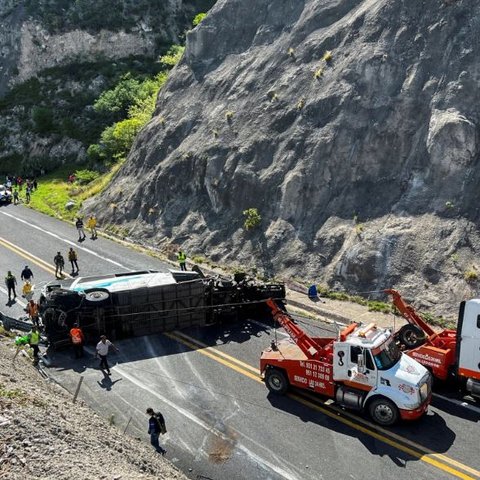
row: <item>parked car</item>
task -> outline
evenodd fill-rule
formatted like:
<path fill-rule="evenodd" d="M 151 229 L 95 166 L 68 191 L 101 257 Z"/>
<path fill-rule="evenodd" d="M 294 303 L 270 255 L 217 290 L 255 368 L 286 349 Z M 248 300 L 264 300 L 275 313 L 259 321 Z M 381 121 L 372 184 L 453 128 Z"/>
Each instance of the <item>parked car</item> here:
<path fill-rule="evenodd" d="M 12 201 L 12 194 L 11 190 L 8 189 L 4 186 L 6 185 L 0 185 L 0 203 L 11 203 Z"/>

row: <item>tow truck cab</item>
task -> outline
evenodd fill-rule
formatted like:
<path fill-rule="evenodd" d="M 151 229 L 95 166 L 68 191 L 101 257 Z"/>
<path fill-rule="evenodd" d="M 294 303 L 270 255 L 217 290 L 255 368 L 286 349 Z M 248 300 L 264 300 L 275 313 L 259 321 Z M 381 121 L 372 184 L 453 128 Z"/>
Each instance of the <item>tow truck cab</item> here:
<path fill-rule="evenodd" d="M 345 341 L 338 341 L 334 343 L 333 370 L 333 378 L 339 385 L 336 391 L 336 399 L 338 403 L 356 409 L 368 408 L 371 415 L 380 423 L 389 424 L 397 414 L 389 402 L 380 402 L 380 399 L 388 399 L 396 407 L 401 418 L 405 420 L 419 418 L 426 410 L 430 401 L 431 391 L 431 377 L 427 369 L 414 360 L 401 352 L 395 343 L 392 335 L 389 330 L 377 328 L 374 323 L 362 328 L 357 328 L 343 337 Z"/>

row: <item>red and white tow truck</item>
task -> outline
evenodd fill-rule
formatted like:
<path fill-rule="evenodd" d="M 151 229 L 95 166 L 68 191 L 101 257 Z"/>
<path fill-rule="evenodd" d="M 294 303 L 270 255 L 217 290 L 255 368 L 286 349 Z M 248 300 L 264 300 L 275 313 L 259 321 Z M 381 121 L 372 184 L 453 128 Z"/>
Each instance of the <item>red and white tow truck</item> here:
<path fill-rule="evenodd" d="M 398 291 L 392 289 L 388 289 L 384 292 L 391 295 L 393 303 L 408 322 L 395 335 L 401 349 L 431 371 L 435 378 L 442 380 L 454 379 L 460 381 L 473 396 L 480 397 L 480 298 L 461 302 L 459 312 L 457 330 L 445 329 L 437 332 L 425 322 L 412 306 L 407 304 Z"/>
<path fill-rule="evenodd" d="M 374 324 L 364 326 L 354 323 L 343 329 L 337 338 L 323 338 L 311 337 L 296 324 L 289 314 L 279 308 L 272 299 L 266 302 L 272 310 L 275 320 L 284 328 L 291 338 L 276 343 L 273 341 L 271 347 L 262 352 L 260 363 L 260 370 L 268 389 L 275 394 L 284 394 L 290 386 L 306 389 L 334 399 L 339 404 L 350 409 L 367 411 L 375 422 L 382 425 L 393 425 L 398 419 L 411 420 L 421 417 L 426 411 L 431 398 L 431 375 L 425 367 L 399 350 L 390 331 L 378 327 Z"/>

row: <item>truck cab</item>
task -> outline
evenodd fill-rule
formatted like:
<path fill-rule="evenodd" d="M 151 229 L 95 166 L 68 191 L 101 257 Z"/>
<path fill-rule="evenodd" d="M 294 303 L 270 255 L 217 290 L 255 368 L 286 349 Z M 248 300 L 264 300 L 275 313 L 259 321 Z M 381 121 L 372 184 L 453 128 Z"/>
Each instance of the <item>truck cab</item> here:
<path fill-rule="evenodd" d="M 390 331 L 378 328 L 373 323 L 365 327 L 358 327 L 343 337 L 343 341 L 334 342 L 333 371 L 333 378 L 338 385 L 336 396 L 337 402 L 354 409 L 366 408 L 374 419 L 379 423 L 387 425 L 394 422 L 398 416 L 405 420 L 417 418 L 425 412 L 431 395 L 431 378 L 426 368 L 399 350 Z"/>
<path fill-rule="evenodd" d="M 459 315 L 457 335 L 457 346 L 456 351 L 457 355 L 458 375 L 466 380 L 466 388 L 473 396 L 480 397 L 480 299 L 473 299 L 461 303 Z"/>

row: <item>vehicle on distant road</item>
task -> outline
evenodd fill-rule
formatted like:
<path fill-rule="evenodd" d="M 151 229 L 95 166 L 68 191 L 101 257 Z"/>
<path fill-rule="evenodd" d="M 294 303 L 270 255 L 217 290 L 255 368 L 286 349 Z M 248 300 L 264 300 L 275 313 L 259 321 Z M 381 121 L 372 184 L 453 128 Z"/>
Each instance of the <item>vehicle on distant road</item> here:
<path fill-rule="evenodd" d="M 0 185 L 0 203 L 8 204 L 12 202 L 12 194 L 11 190 L 6 187 L 5 185 Z"/>

